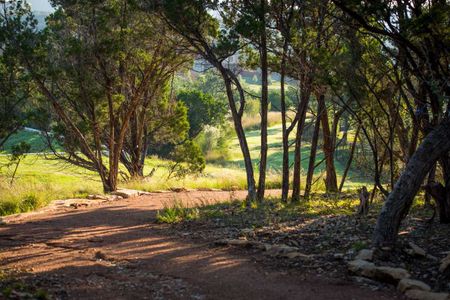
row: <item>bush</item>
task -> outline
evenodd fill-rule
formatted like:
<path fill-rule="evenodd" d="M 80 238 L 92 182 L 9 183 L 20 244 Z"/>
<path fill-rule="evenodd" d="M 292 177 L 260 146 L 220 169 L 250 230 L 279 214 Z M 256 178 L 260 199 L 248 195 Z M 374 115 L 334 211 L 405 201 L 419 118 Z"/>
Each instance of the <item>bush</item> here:
<path fill-rule="evenodd" d="M 182 221 L 189 221 L 194 220 L 199 218 L 200 214 L 198 208 L 191 208 L 187 207 L 180 201 L 174 201 L 173 205 L 164 207 L 162 210 L 158 211 L 156 216 L 157 222 L 162 223 L 167 223 L 169 224 L 178 223 Z"/>
<path fill-rule="evenodd" d="M 19 213 L 20 211 L 18 203 L 16 201 L 12 201 L 8 200 L 10 201 L 4 201 L 0 202 L 0 215 L 7 215 Z"/>
<path fill-rule="evenodd" d="M 207 126 L 204 131 L 196 140 L 207 160 L 208 161 L 220 162 L 225 161 L 229 159 L 229 150 L 230 140 L 232 139 L 233 131 L 230 127 L 211 127 Z"/>
<path fill-rule="evenodd" d="M 24 197 L 20 203 L 19 206 L 21 212 L 26 212 L 34 210 L 43 206 L 44 203 L 37 196 L 33 194 L 29 194 Z"/>
<path fill-rule="evenodd" d="M 27 195 L 14 198 L 6 200 L 0 201 L 0 215 L 7 215 L 28 212 L 37 209 L 44 206 L 46 204 L 44 200 L 38 196 L 34 194 L 27 194 Z"/>

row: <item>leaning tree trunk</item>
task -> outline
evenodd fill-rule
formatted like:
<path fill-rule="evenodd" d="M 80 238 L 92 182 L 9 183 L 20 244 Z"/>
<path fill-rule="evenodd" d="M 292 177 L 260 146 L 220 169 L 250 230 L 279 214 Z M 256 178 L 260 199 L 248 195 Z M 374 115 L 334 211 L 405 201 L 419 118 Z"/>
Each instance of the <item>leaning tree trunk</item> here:
<path fill-rule="evenodd" d="M 396 183 L 393 190 L 389 195 L 379 215 L 374 233 L 373 240 L 374 246 L 378 247 L 387 246 L 394 246 L 395 244 L 400 224 L 403 219 L 407 214 L 418 191 L 426 176 L 438 159 L 447 154 L 450 150 L 450 118 L 447 118 L 430 133 L 425 138 L 412 156 L 407 164 L 405 169 Z"/>
<path fill-rule="evenodd" d="M 315 164 L 317 151 L 318 142 L 320 130 L 321 115 L 325 107 L 321 107 L 323 103 L 319 102 L 318 101 L 317 115 L 314 128 L 311 146 L 310 156 L 308 168 L 306 182 L 304 195 L 305 199 L 308 199 L 311 191 L 314 172 L 315 168 Z"/>
<path fill-rule="evenodd" d="M 351 146 L 349 157 L 344 170 L 340 184 L 338 189 L 340 193 L 341 192 L 345 182 L 347 175 L 352 163 L 357 142 L 359 133 L 361 126 L 359 123 L 358 125 L 353 142 Z"/>
<path fill-rule="evenodd" d="M 310 96 L 309 91 L 304 91 L 302 94 L 301 101 L 299 104 L 298 112 L 299 116 L 297 126 L 297 130 L 295 139 L 294 158 L 294 172 L 293 177 L 292 202 L 300 202 L 300 193 L 301 171 L 301 140 L 303 133 L 304 126 L 306 117 L 306 113 L 309 101 Z"/>
<path fill-rule="evenodd" d="M 336 172 L 334 162 L 334 153 L 335 147 L 332 135 L 329 124 L 328 117 L 327 108 L 326 110 L 324 95 L 322 94 L 317 97 L 322 106 L 325 107 L 321 115 L 321 120 L 323 136 L 323 150 L 325 158 L 326 168 L 326 176 L 325 180 L 326 188 L 327 193 L 333 193 L 338 191 L 337 180 Z"/>
<path fill-rule="evenodd" d="M 247 205 L 249 206 L 252 201 L 256 200 L 256 183 L 255 183 L 253 166 L 249 149 L 244 129 L 242 123 L 242 117 L 243 107 L 240 107 L 237 111 L 236 104 L 234 98 L 231 79 L 230 79 L 228 71 L 222 66 L 220 64 L 218 70 L 221 72 L 224 82 L 226 90 L 228 101 L 230 108 L 233 120 L 234 126 L 241 150 L 243 156 L 246 173 L 247 185 Z M 240 97 L 244 97 L 242 89 L 240 92 Z M 241 99 L 241 106 L 246 102 Z"/>

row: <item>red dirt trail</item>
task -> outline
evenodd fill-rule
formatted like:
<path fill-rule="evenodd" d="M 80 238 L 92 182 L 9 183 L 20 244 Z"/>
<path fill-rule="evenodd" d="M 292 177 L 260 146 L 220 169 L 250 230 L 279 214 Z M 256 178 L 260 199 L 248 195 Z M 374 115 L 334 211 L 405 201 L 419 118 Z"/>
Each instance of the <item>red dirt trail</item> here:
<path fill-rule="evenodd" d="M 0 227 L 0 269 L 24 271 L 34 284 L 48 290 L 54 298 L 67 299 L 258 299 L 390 299 L 397 296 L 389 292 L 374 291 L 346 282 L 274 270 L 256 263 L 250 256 L 233 254 L 225 248 L 212 247 L 207 244 L 197 244 L 183 238 L 172 236 L 155 224 L 156 211 L 164 206 L 165 202 L 178 199 L 188 203 L 227 201 L 231 197 L 244 198 L 245 192 L 195 192 L 153 194 L 130 199 L 126 199 L 78 209 L 68 208 L 7 218 L 7 224 Z M 278 191 L 268 191 L 274 196 Z"/>

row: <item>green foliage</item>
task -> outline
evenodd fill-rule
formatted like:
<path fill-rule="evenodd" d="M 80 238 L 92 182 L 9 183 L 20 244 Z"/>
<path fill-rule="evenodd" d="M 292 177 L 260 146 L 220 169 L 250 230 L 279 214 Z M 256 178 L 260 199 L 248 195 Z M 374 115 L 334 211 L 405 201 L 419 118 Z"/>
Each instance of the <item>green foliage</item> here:
<path fill-rule="evenodd" d="M 166 223 L 176 223 L 195 220 L 204 221 L 212 221 L 229 226 L 233 226 L 237 228 L 258 228 L 296 220 L 300 217 L 318 218 L 325 215 L 346 214 L 351 214 L 355 212 L 358 201 L 356 195 L 348 195 L 339 202 L 333 203 L 332 199 L 327 198 L 322 195 L 315 195 L 309 202 L 303 201 L 298 204 L 287 204 L 282 202 L 276 198 L 267 198 L 263 203 L 251 202 L 251 210 L 246 206 L 244 202 L 231 199 L 233 194 L 230 194 L 230 201 L 216 204 L 201 203 L 199 206 L 189 207 L 180 202 L 176 202 L 170 206 L 166 207 L 158 213 L 158 221 Z"/>
<path fill-rule="evenodd" d="M 185 104 L 188 110 L 188 116 L 190 127 L 189 132 L 189 136 L 191 139 L 197 137 L 206 125 L 215 126 L 222 124 L 224 121 L 227 109 L 223 101 L 201 91 L 200 90 L 189 90 L 183 90 L 178 93 L 177 98 L 180 101 Z"/>
<path fill-rule="evenodd" d="M 147 116 L 148 121 L 146 123 L 148 135 L 146 137 L 148 142 L 151 146 L 146 154 L 157 154 L 167 158 L 173 147 L 171 146 L 181 143 L 188 138 L 188 132 L 190 127 L 187 113 L 188 111 L 184 103 L 172 99 L 171 101 L 168 97 L 163 97 L 159 102 L 154 103 L 150 109 L 148 109 Z M 126 146 L 131 150 L 133 147 L 133 141 L 130 140 Z"/>
<path fill-rule="evenodd" d="M 196 139 L 196 141 L 205 155 L 208 162 L 218 163 L 226 161 L 230 159 L 230 155 L 229 150 L 231 140 L 233 136 L 233 132 L 231 128 L 226 126 L 221 126 L 219 127 L 206 127 L 204 131 Z"/>
<path fill-rule="evenodd" d="M 42 207 L 48 202 L 40 196 L 34 193 L 30 192 L 30 193 L 23 196 L 17 200 L 0 201 L 0 215 L 7 215 L 26 212 L 32 211 Z"/>
<path fill-rule="evenodd" d="M 27 40 L 27 36 L 31 34 L 35 29 L 36 23 L 30 11 L 30 7 L 26 1 L 4 1 L 0 3 L 0 100 L 0 150 L 12 134 L 18 130 L 25 122 L 27 117 L 26 110 L 26 106 L 32 91 L 32 87 L 29 74 L 22 68 L 18 52 L 18 48 Z"/>
<path fill-rule="evenodd" d="M 12 146 L 11 151 L 11 156 L 10 160 L 11 162 L 15 162 L 20 160 L 28 153 L 31 148 L 31 146 L 28 142 L 24 141 L 21 141 L 21 142 L 17 144 Z"/>
<path fill-rule="evenodd" d="M 175 200 L 171 205 L 166 206 L 161 210 L 158 211 L 156 217 L 157 222 L 162 223 L 167 223 L 169 224 L 178 223 L 182 221 L 191 221 L 199 218 L 200 214 L 198 208 L 191 208 L 186 206 L 183 202 Z"/>
<path fill-rule="evenodd" d="M 20 297 L 24 299 L 28 299 L 47 300 L 51 298 L 46 290 L 40 289 L 36 289 L 36 287 L 28 285 L 21 281 L 17 281 L 16 279 L 12 279 L 8 285 L 1 290 L 0 294 L 6 299 L 17 299 L 17 294 L 21 295 Z"/>
<path fill-rule="evenodd" d="M 360 241 L 358 241 L 356 242 L 352 245 L 352 249 L 354 249 L 356 253 L 357 252 L 363 249 L 365 249 L 369 246 L 364 242 Z"/>
<path fill-rule="evenodd" d="M 189 174 L 198 173 L 202 172 L 205 167 L 205 160 L 202 152 L 198 145 L 194 141 L 188 140 L 183 143 L 176 146 L 170 155 L 171 163 L 170 168 L 169 178 L 173 176 L 180 177 L 184 177 Z"/>
<path fill-rule="evenodd" d="M 255 99 L 249 99 L 247 102 L 244 110 L 247 115 L 251 117 L 253 117 L 259 115 L 260 111 L 260 106 L 261 106 L 259 101 Z"/>
<path fill-rule="evenodd" d="M 3 149 L 7 153 L 11 153 L 13 146 L 23 142 L 29 143 L 30 147 L 29 152 L 44 152 L 49 151 L 48 146 L 44 138 L 41 133 L 23 130 L 19 130 L 11 136 L 5 143 Z M 54 145 L 55 149 L 59 149 L 57 145 Z"/>

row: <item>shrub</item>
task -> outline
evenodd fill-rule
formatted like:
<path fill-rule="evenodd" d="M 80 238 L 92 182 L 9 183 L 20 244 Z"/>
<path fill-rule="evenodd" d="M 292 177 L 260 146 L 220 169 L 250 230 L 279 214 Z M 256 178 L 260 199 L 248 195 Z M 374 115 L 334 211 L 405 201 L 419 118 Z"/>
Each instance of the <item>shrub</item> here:
<path fill-rule="evenodd" d="M 0 215 L 6 215 L 15 214 L 20 212 L 19 206 L 17 202 L 9 200 L 10 201 L 1 201 L 0 204 Z"/>
<path fill-rule="evenodd" d="M 21 212 L 26 212 L 34 210 L 43 206 L 44 203 L 43 202 L 39 197 L 34 194 L 28 194 L 22 199 L 19 205 L 20 211 Z"/>
<path fill-rule="evenodd" d="M 186 206 L 180 201 L 176 201 L 170 206 L 165 206 L 162 210 L 158 211 L 156 216 L 157 222 L 162 223 L 167 223 L 169 224 L 178 223 L 182 221 L 189 221 L 194 220 L 199 218 L 200 214 L 198 208 L 190 208 Z"/>

